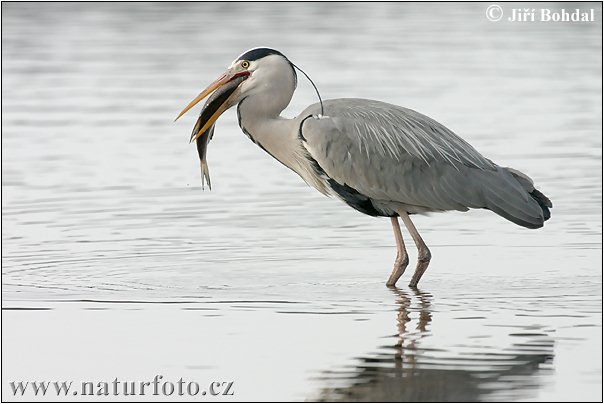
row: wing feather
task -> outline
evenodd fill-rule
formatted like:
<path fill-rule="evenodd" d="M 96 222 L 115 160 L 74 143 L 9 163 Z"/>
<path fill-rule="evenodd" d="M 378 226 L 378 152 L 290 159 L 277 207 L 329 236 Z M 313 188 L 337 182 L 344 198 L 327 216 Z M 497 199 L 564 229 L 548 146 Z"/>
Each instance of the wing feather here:
<path fill-rule="evenodd" d="M 484 157 L 469 144 L 438 122 L 415 111 L 377 101 L 356 99 L 327 100 L 324 104 L 325 116 L 318 119 L 305 119 L 302 129 L 304 146 L 330 178 L 357 191 L 373 200 L 381 202 L 394 202 L 410 206 L 420 207 L 419 211 L 458 210 L 464 211 L 470 208 L 486 208 L 522 225 L 543 222 L 542 210 L 515 175 Z M 320 113 L 319 105 L 312 105 L 300 116 L 306 116 Z"/>

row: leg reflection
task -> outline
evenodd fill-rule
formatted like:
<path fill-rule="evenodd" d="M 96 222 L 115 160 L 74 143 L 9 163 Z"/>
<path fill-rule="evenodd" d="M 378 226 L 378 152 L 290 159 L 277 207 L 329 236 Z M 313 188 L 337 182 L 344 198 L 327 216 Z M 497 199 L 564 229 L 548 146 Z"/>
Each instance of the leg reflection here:
<path fill-rule="evenodd" d="M 542 377 L 548 373 L 547 366 L 553 358 L 553 340 L 547 333 L 534 325 L 525 333 L 516 331 L 510 335 L 512 343 L 503 343 L 497 338 L 472 338 L 472 334 L 466 333 L 469 337 L 462 340 L 448 339 L 447 335 L 433 335 L 433 295 L 418 289 L 391 289 L 394 294 L 396 317 L 396 335 L 391 335 L 388 344 L 379 346 L 377 351 L 360 357 L 353 369 L 345 368 L 326 377 L 333 385 L 320 390 L 319 401 L 404 402 L 427 402 L 523 401 L 533 397 L 541 389 Z M 463 327 L 469 326 L 472 331 L 481 326 L 472 320 L 454 319 L 454 313 L 442 311 L 438 320 L 449 320 L 456 329 L 455 336 L 465 333 Z M 487 323 L 478 329 L 487 335 L 491 330 Z M 390 327 L 394 328 L 394 315 Z"/>
<path fill-rule="evenodd" d="M 401 289 L 395 288 L 391 288 L 392 292 L 396 295 L 397 315 L 397 323 L 398 337 L 395 346 L 395 353 L 394 357 L 395 369 L 399 370 L 408 369 L 413 369 L 416 364 L 417 347 L 420 340 L 427 335 L 427 327 L 431 321 L 432 317 L 430 309 L 432 296 L 429 293 L 423 292 L 416 288 L 410 293 Z M 414 332 L 412 326 L 414 321 L 418 321 Z"/>

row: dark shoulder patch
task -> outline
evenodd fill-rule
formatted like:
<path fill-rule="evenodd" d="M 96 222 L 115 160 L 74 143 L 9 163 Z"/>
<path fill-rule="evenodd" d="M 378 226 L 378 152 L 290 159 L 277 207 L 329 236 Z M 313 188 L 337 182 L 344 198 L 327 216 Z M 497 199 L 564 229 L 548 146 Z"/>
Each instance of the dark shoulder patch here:
<path fill-rule="evenodd" d="M 320 165 L 311 155 L 305 147 L 303 146 L 306 152 L 306 157 L 318 176 L 326 178 L 330 188 L 347 204 L 356 210 L 367 215 L 377 217 L 386 215 L 376 209 L 370 198 L 360 193 L 355 189 L 345 184 L 343 185 L 338 182 L 329 176 Z M 313 115 L 309 115 L 302 120 L 300 124 L 298 136 L 301 142 L 306 142 L 306 139 L 303 134 L 303 123 Z"/>
<path fill-rule="evenodd" d="M 345 184 L 343 185 L 330 178 L 328 182 L 332 190 L 338 194 L 342 199 L 343 201 L 356 210 L 367 215 L 376 217 L 381 216 L 387 216 L 375 208 L 370 198 L 360 193 L 355 189 Z"/>
<path fill-rule="evenodd" d="M 276 50 L 269 48 L 256 48 L 248 51 L 241 55 L 237 60 L 242 60 L 255 61 L 270 55 L 279 55 L 287 59 L 282 53 Z"/>

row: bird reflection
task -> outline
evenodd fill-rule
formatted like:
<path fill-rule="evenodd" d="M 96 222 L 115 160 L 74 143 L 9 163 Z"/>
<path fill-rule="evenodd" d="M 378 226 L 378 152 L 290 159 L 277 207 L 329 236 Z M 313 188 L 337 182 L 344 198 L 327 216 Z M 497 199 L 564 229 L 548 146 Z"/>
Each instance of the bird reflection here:
<path fill-rule="evenodd" d="M 540 385 L 540 375 L 544 374 L 543 364 L 551 362 L 553 355 L 553 340 L 545 334 L 533 334 L 521 343 L 503 347 L 493 347 L 493 352 L 485 353 L 485 345 L 479 344 L 471 355 L 460 355 L 431 344 L 433 313 L 432 309 L 433 297 L 430 293 L 415 288 L 407 290 L 392 288 L 396 309 L 396 331 L 394 344 L 378 347 L 378 353 L 360 357 L 359 362 L 352 370 L 331 371 L 322 374 L 322 378 L 329 387 L 322 388 L 318 401 L 379 401 L 383 402 L 400 401 L 471 401 L 523 399 L 532 396 Z"/>
<path fill-rule="evenodd" d="M 430 308 L 432 296 L 428 293 L 423 292 L 416 288 L 412 289 L 413 295 L 419 300 L 418 317 L 416 331 L 408 331 L 409 324 L 412 320 L 410 315 L 412 299 L 409 293 L 399 288 L 390 288 L 396 297 L 397 313 L 397 320 L 398 338 L 395 346 L 395 353 L 394 357 L 395 369 L 403 369 L 403 362 L 409 363 L 411 369 L 415 363 L 415 353 L 417 349 L 417 344 L 425 335 L 427 327 L 432 319 Z"/>

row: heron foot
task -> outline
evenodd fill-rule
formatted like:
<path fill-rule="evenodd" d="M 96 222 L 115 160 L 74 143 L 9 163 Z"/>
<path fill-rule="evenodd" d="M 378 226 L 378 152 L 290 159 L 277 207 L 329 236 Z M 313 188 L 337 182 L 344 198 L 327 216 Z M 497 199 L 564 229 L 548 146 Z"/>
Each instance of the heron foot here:
<path fill-rule="evenodd" d="M 410 287 L 416 287 L 420 280 L 422 276 L 428 268 L 431 259 L 431 255 L 430 250 L 426 248 L 419 251 L 418 259 L 415 271 L 409 284 Z"/>
<path fill-rule="evenodd" d="M 405 254 L 402 258 L 398 254 L 395 261 L 393 270 L 386 284 L 386 286 L 390 287 L 394 287 L 399 278 L 403 275 L 407 266 L 408 266 L 409 260 L 408 256 Z"/>

